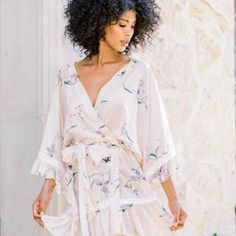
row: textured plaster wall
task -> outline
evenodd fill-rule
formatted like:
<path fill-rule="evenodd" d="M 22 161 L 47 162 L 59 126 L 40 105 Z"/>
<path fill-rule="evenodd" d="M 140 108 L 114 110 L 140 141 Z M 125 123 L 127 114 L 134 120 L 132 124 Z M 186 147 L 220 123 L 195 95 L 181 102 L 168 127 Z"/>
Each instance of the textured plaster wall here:
<path fill-rule="evenodd" d="M 181 171 L 177 173 L 175 179 L 180 197 L 188 213 L 188 218 L 185 229 L 183 229 L 181 235 L 186 236 L 212 236 L 215 232 L 219 236 L 235 236 L 235 218 L 234 214 L 235 194 L 235 164 L 234 160 L 235 150 L 235 103 L 234 56 L 233 52 L 234 36 L 233 28 L 234 24 L 234 8 L 233 1 L 220 0 L 216 1 L 210 0 L 164 0 L 158 2 L 162 9 L 162 16 L 163 22 L 158 37 L 153 41 L 153 45 L 142 51 L 142 56 L 153 66 L 166 107 L 178 155 L 182 165 Z"/>

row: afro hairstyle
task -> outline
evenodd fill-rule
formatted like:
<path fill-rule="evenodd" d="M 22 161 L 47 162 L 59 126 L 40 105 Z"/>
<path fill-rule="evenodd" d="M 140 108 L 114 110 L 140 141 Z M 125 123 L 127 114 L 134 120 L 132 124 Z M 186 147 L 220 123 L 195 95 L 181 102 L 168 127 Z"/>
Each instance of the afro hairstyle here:
<path fill-rule="evenodd" d="M 65 28 L 64 35 L 66 37 L 72 42 L 73 47 L 80 47 L 86 55 L 90 57 L 99 53 L 99 42 L 105 35 L 105 27 L 109 25 L 112 22 L 117 22 L 123 13 L 130 10 L 135 10 L 137 21 L 134 29 L 134 33 L 129 44 L 126 48 L 125 53 L 128 53 L 132 47 L 137 48 L 138 44 L 145 47 L 146 39 L 150 42 L 152 37 L 152 33 L 159 28 L 159 25 L 161 21 L 160 14 L 160 7 L 156 4 L 155 0 L 68 0 L 68 1 L 64 9 L 64 16 L 67 21 Z"/>

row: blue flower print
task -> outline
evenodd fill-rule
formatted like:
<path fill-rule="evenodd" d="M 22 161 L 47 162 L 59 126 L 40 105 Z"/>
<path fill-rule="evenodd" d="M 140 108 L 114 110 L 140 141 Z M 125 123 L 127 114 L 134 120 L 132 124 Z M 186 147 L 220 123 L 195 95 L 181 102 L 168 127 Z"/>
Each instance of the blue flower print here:
<path fill-rule="evenodd" d="M 167 207 L 163 202 L 162 204 L 162 209 L 163 213 L 158 216 L 161 217 L 165 217 L 172 218 L 172 213 L 171 215 L 170 210 L 169 212 Z"/>
<path fill-rule="evenodd" d="M 99 187 L 101 192 L 102 191 L 105 195 L 107 199 L 109 197 L 113 194 L 114 194 L 119 187 L 120 186 L 119 181 L 119 179 L 112 179 L 112 176 L 110 171 L 108 169 L 108 171 L 96 174 L 91 175 L 89 178 L 91 181 L 92 177 L 93 179 L 90 185 L 91 190 L 95 185 Z"/>
<path fill-rule="evenodd" d="M 95 184 L 101 186 L 101 191 L 102 191 L 107 195 L 109 192 L 109 188 L 108 187 L 110 183 L 110 180 L 105 180 L 97 179 L 95 182 Z"/>
<path fill-rule="evenodd" d="M 56 148 L 56 144 L 61 142 L 63 138 L 61 137 L 59 133 L 56 133 L 52 142 L 50 146 L 46 146 L 46 155 L 47 155 L 52 158 L 57 154 Z"/>
<path fill-rule="evenodd" d="M 137 168 L 131 168 L 132 172 L 133 170 L 133 175 L 130 176 L 130 179 L 136 181 L 145 180 L 145 178 L 141 171 L 140 169 L 139 171 L 140 167 Z"/>
<path fill-rule="evenodd" d="M 65 183 L 68 187 L 71 183 L 72 185 L 72 181 L 74 182 L 76 177 L 78 174 L 78 172 L 77 171 L 73 171 L 73 167 L 72 165 L 68 165 L 66 174 L 65 175 Z"/>
<path fill-rule="evenodd" d="M 105 163 L 107 163 L 111 161 L 111 156 L 107 156 L 102 159 Z"/>
<path fill-rule="evenodd" d="M 117 76 L 122 77 L 126 72 L 126 70 L 121 71 L 118 75 L 117 73 Z"/>
<path fill-rule="evenodd" d="M 75 108 L 77 113 L 81 119 L 84 119 L 85 118 L 84 111 L 84 105 L 80 104 Z"/>
<path fill-rule="evenodd" d="M 131 208 L 133 205 L 134 204 L 123 204 L 120 206 L 120 210 L 118 211 L 123 212 L 124 212 Z"/>
<path fill-rule="evenodd" d="M 160 143 L 160 141 L 156 141 L 158 142 L 155 142 L 156 147 L 155 148 L 152 152 L 149 152 L 148 157 L 149 158 L 153 160 L 157 159 L 167 154 L 168 154 L 169 150 L 170 150 L 169 145 L 170 144 L 165 144 L 165 145 Z"/>
<path fill-rule="evenodd" d="M 155 172 L 150 178 L 150 180 L 154 180 L 158 179 L 161 183 L 163 180 L 163 179 L 167 179 L 165 178 L 169 176 L 168 169 L 164 167 L 166 166 L 164 165 L 163 165 L 158 169 L 159 170 Z"/>
<path fill-rule="evenodd" d="M 138 104 L 144 104 L 146 109 L 147 109 L 147 96 L 146 92 L 144 88 L 144 81 L 142 80 L 140 80 L 137 91 L 137 94 L 136 95 Z"/>
<path fill-rule="evenodd" d="M 68 118 L 66 118 L 66 121 L 73 126 L 78 123 L 78 120 L 84 120 L 85 118 L 84 109 L 84 105 L 80 104 L 78 105 L 77 105 L 73 107 L 73 111 L 68 115 Z"/>
<path fill-rule="evenodd" d="M 48 146 L 46 147 L 47 153 L 52 159 L 55 153 L 56 153 L 55 148 L 55 144 L 53 143 L 50 147 Z"/>
<path fill-rule="evenodd" d="M 110 173 L 106 172 L 107 173 L 94 174 L 90 176 L 90 178 L 92 177 L 96 177 L 92 182 L 90 188 L 92 189 L 94 185 L 94 184 L 100 187 L 100 190 L 105 193 L 106 197 L 108 197 L 109 193 L 109 187 L 111 183 L 111 178 Z"/>
<path fill-rule="evenodd" d="M 128 180 L 125 185 L 125 187 L 131 190 L 134 195 L 138 196 L 139 194 L 137 188 L 135 188 L 134 183 L 140 183 L 141 180 L 146 180 L 145 177 L 142 172 L 140 167 L 136 168 L 132 168 L 130 169 L 133 173 L 131 174 L 129 179 Z"/>
<path fill-rule="evenodd" d="M 73 73 L 71 73 L 71 71 L 69 67 L 70 67 L 69 63 L 68 65 L 62 67 L 59 71 L 59 76 L 65 85 L 73 85 L 78 82 L 77 76 Z"/>
<path fill-rule="evenodd" d="M 125 84 L 126 83 L 123 83 L 123 87 L 125 91 L 129 92 L 130 94 L 134 94 L 136 92 L 134 90 L 126 87 Z"/>
<path fill-rule="evenodd" d="M 132 144 L 133 142 L 133 141 L 130 137 L 128 133 L 127 124 L 126 122 L 125 122 L 122 127 L 122 135 L 128 139 Z"/>

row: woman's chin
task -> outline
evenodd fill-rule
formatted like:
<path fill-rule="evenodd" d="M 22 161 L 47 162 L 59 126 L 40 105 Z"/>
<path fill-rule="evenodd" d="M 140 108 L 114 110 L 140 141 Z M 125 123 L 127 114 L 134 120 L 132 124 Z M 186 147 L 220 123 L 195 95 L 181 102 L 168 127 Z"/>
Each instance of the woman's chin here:
<path fill-rule="evenodd" d="M 123 47 L 118 49 L 117 48 L 117 52 L 121 53 L 125 52 L 126 48 L 127 47 Z"/>

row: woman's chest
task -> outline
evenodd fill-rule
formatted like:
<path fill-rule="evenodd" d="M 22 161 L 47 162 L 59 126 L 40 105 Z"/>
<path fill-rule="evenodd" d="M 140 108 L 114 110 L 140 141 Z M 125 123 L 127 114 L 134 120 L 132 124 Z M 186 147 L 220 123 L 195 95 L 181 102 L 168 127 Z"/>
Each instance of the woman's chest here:
<path fill-rule="evenodd" d="M 118 119 L 135 116 L 139 106 L 145 106 L 147 97 L 145 85 L 145 79 L 141 73 L 136 73 L 130 69 L 129 71 L 125 70 L 122 70 L 109 80 L 102 84 L 101 83 L 85 84 L 76 77 L 74 71 L 68 71 L 62 81 L 64 94 L 63 98 L 64 106 L 64 111 L 67 117 L 73 117 L 78 120 L 88 117 L 96 120 L 98 116 L 103 118 L 104 120 L 109 119 L 114 121 Z"/>

